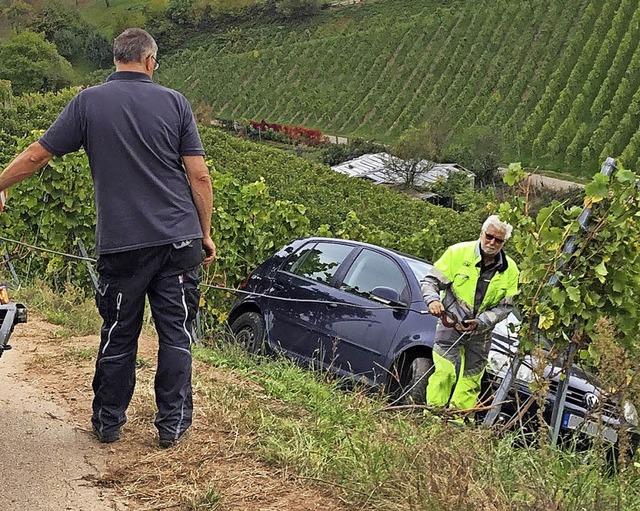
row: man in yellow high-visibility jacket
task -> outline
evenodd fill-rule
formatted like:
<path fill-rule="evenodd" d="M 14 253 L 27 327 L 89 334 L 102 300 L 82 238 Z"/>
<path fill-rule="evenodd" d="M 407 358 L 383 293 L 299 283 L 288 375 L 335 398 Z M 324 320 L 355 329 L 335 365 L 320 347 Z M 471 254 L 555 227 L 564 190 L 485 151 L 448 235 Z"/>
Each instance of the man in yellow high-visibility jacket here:
<path fill-rule="evenodd" d="M 460 243 L 449 247 L 434 265 L 431 271 L 422 282 L 422 294 L 432 315 L 440 316 L 445 310 L 453 313 L 462 321 L 453 328 L 446 328 L 440 320 L 437 326 L 433 351 L 435 370 L 427 383 L 427 404 L 440 407 L 448 405 L 457 409 L 470 409 L 476 405 L 491 343 L 491 335 L 495 325 L 507 317 L 513 308 L 513 297 L 517 293 L 519 271 L 515 263 L 503 250 L 504 245 L 511 235 L 512 226 L 500 220 L 498 216 L 492 215 L 484 222 L 478 241 Z M 460 357 L 460 375 L 456 374 L 456 363 Z"/>

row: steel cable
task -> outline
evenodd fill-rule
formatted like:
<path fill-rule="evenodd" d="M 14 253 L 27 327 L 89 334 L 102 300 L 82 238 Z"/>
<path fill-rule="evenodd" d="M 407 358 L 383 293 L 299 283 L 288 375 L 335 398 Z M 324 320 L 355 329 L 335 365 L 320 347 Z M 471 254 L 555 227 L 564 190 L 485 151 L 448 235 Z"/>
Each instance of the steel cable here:
<path fill-rule="evenodd" d="M 237 289 L 219 285 L 213 285 L 200 283 L 201 287 L 226 291 L 236 293 L 282 301 L 302 303 L 311 303 L 329 305 L 345 305 L 349 307 L 368 310 L 385 310 L 392 309 L 415 312 L 422 315 L 430 314 L 429 310 L 419 309 L 414 309 L 410 307 L 395 307 L 391 305 L 371 306 L 359 305 L 333 301 L 324 300 L 302 299 L 281 297 Z M 4 237 L 0 237 L 0 241 L 16 244 L 30 249 L 62 256 L 70 259 L 95 263 L 97 259 L 89 257 L 85 257 L 45 248 Z M 434 366 L 432 365 L 430 369 L 423 374 L 412 386 L 407 389 L 397 398 L 386 406 L 392 406 L 404 399 L 420 382 L 432 372 Z M 459 322 L 455 314 L 446 311 L 439 317 L 446 327 L 455 327 Z M 462 332 L 458 338 L 443 355 L 446 356 L 460 341 L 468 332 Z"/>

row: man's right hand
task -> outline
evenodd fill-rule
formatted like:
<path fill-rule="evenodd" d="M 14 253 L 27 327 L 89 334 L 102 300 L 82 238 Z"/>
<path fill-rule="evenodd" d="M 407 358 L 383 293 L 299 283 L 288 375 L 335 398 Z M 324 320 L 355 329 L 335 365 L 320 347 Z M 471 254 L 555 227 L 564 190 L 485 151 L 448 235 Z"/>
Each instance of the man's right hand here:
<path fill-rule="evenodd" d="M 443 314 L 445 311 L 445 309 L 441 302 L 437 300 L 434 300 L 428 304 L 428 308 L 430 313 L 435 316 L 439 316 Z"/>
<path fill-rule="evenodd" d="M 214 241 L 210 237 L 202 238 L 202 245 L 205 252 L 205 257 L 202 264 L 206 266 L 210 264 L 216 257 L 216 247 Z"/>

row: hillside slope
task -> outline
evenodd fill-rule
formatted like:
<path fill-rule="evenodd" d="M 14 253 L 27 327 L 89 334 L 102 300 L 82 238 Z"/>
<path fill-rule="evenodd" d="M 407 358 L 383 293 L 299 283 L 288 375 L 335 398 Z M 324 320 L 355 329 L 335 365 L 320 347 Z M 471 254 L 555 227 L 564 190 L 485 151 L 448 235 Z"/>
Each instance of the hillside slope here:
<path fill-rule="evenodd" d="M 368 136 L 390 141 L 411 125 L 444 118 L 455 140 L 470 126 L 486 125 L 503 134 L 509 158 L 556 168 L 582 169 L 592 174 L 606 155 L 621 156 L 627 167 L 640 167 L 640 48 L 640 7 L 636 0 L 496 1 L 385 0 L 368 5 L 324 14 L 314 26 L 302 28 L 269 27 L 212 37 L 209 45 L 195 50 L 186 50 L 165 59 L 160 77 L 162 82 L 183 91 L 195 105 L 203 102 L 212 108 L 214 115 L 226 118 L 260 118 L 315 127 L 329 133 Z"/>

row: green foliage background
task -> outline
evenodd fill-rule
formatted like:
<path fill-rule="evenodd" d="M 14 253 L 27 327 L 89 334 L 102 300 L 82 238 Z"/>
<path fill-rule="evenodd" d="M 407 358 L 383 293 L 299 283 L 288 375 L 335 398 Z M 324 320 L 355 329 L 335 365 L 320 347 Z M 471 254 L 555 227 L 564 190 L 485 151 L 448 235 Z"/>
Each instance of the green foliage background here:
<path fill-rule="evenodd" d="M 527 320 L 522 328 L 523 338 L 527 339 L 527 333 L 538 329 L 558 345 L 564 345 L 571 341 L 584 346 L 598 336 L 598 322 L 603 318 L 608 318 L 617 333 L 617 339 L 625 349 L 635 353 L 639 326 L 638 303 L 640 288 L 640 268 L 637 261 L 640 256 L 640 194 L 637 187 L 638 177 L 635 172 L 619 167 L 610 178 L 599 172 L 587 186 L 585 204 L 591 208 L 591 215 L 584 229 L 579 222 L 584 207 L 567 207 L 556 200 L 539 211 L 535 217 L 527 216 L 525 198 L 517 198 L 500 206 L 500 217 L 514 225 L 514 235 L 509 245 L 520 255 L 520 293 L 516 299 L 518 307 Z M 512 164 L 506 177 L 511 183 L 525 176 L 519 164 Z M 572 244 L 574 248 L 571 252 L 565 249 Z"/>
<path fill-rule="evenodd" d="M 276 149 L 246 141 L 211 128 L 201 127 L 202 140 L 211 163 L 211 171 L 215 189 L 213 235 L 218 247 L 218 259 L 207 277 L 210 281 L 235 286 L 254 268 L 277 249 L 294 238 L 317 234 L 355 239 L 376 243 L 433 260 L 447 245 L 462 239 L 473 239 L 477 234 L 484 211 L 460 214 L 448 209 L 411 199 L 394 191 L 336 173 L 326 166 L 309 162 Z M 11 197 L 0 220 L 3 236 L 41 245 L 48 248 L 77 254 L 76 235 L 91 249 L 95 222 L 92 185 L 86 156 L 81 152 L 54 159 L 47 169 L 10 189 Z M 58 94 L 30 95 L 13 98 L 2 107 L 3 118 L 0 124 L 0 167 L 6 165 L 18 151 L 39 136 L 37 129 L 47 128 L 76 91 L 68 90 Z M 84 266 L 47 254 L 41 254 L 29 264 L 30 271 L 61 284 L 70 279 L 86 279 Z"/>
<path fill-rule="evenodd" d="M 59 55 L 55 45 L 45 40 L 44 35 L 26 31 L 13 35 L 8 41 L 0 43 L 0 79 L 11 81 L 14 94 L 20 94 L 28 92 L 40 92 L 55 91 L 71 85 L 75 77 L 73 69 L 68 61 Z"/>
<path fill-rule="evenodd" d="M 498 210 L 498 204 L 475 205 L 469 212 L 459 212 L 412 199 L 400 193 L 334 172 L 327 166 L 300 159 L 281 150 L 250 142 L 214 129 L 201 127 L 201 135 L 210 163 L 215 190 L 213 236 L 218 246 L 218 259 L 206 276 L 206 282 L 236 287 L 248 273 L 281 246 L 294 238 L 312 235 L 334 236 L 374 243 L 433 260 L 451 243 L 475 238 L 486 215 Z M 626 347 L 631 349 L 639 318 L 635 307 L 640 287 L 640 275 L 636 267 L 640 244 L 639 209 L 634 173 L 620 168 L 611 182 L 598 174 L 586 190 L 594 205 L 593 232 L 582 234 L 576 221 L 581 207 L 566 208 L 557 201 L 530 218 L 524 197 L 499 206 L 501 216 L 516 227 L 510 250 L 522 266 L 521 310 L 559 343 L 565 342 L 574 325 L 580 324 L 579 335 L 592 337 L 597 321 L 603 314 L 614 322 Z M 66 252 L 77 253 L 76 236 L 92 249 L 95 221 L 92 184 L 86 156 L 81 152 L 54 159 L 46 170 L 10 189 L 11 197 L 0 220 L 3 236 Z M 0 166 L 4 166 L 21 149 L 40 135 L 34 129 L 47 127 L 76 91 L 68 90 L 58 94 L 30 95 L 7 99 L 2 105 Z M 39 254 L 28 262 L 29 271 L 63 287 L 68 281 L 88 281 L 84 266 L 52 254 Z M 207 307 L 219 316 L 225 296 L 207 293 Z M 569 235 L 577 235 L 577 251 L 569 258 L 560 252 Z M 560 285 L 548 286 L 549 276 L 556 272 Z M 23 250 L 13 248 L 15 256 L 26 255 Z"/>

